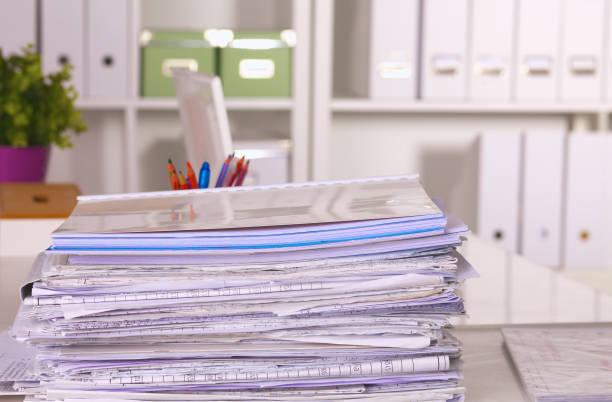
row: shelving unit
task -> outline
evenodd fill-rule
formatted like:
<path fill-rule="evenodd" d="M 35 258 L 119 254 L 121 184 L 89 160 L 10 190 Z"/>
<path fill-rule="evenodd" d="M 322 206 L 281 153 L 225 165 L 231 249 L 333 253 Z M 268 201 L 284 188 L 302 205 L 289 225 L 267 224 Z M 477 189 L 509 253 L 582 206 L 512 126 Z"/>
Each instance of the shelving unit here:
<path fill-rule="evenodd" d="M 122 150 L 116 150 L 116 155 L 107 155 L 102 159 L 114 168 L 116 173 L 123 172 L 123 176 L 113 183 L 100 175 L 95 176 L 96 192 L 139 191 L 150 189 L 141 182 L 146 167 L 141 163 L 147 160 L 147 150 L 141 148 L 148 138 L 147 121 L 161 114 L 167 118 L 169 127 L 178 129 L 178 104 L 176 98 L 145 98 L 140 96 L 140 49 L 139 40 L 141 29 L 145 28 L 142 19 L 146 7 L 166 7 L 163 2 L 147 2 L 140 0 L 129 0 L 128 75 L 128 97 L 116 99 L 79 98 L 75 106 L 84 112 L 91 132 L 76 140 L 86 142 L 89 152 L 107 148 L 109 141 L 116 145 L 120 144 Z M 290 178 L 294 181 L 305 181 L 309 178 L 308 165 L 310 159 L 309 134 L 310 47 L 311 9 L 311 0 L 297 0 L 279 2 L 275 0 L 257 0 L 246 5 L 253 8 L 255 2 L 262 7 L 267 7 L 269 13 L 280 13 L 283 21 L 290 19 L 290 26 L 277 26 L 273 28 L 290 28 L 295 31 L 298 41 L 292 52 L 292 98 L 226 98 L 225 102 L 231 118 L 252 112 L 271 113 L 273 117 L 278 113 L 289 113 L 288 123 L 283 130 L 291 143 L 291 167 Z M 181 3 L 168 4 L 167 7 L 183 7 L 198 6 L 200 12 L 208 6 L 218 13 L 226 12 L 229 7 L 238 7 L 239 0 L 230 3 L 223 0 L 211 0 L 197 3 L 187 0 Z M 70 178 L 64 173 L 58 175 L 60 179 L 79 182 L 86 181 L 76 171 Z M 68 151 L 56 159 L 65 159 L 69 154 L 74 159 L 78 159 L 75 152 Z M 241 21 L 234 21 L 236 29 L 252 29 L 253 25 L 242 28 Z M 267 141 L 269 135 L 264 132 L 259 139 Z M 96 140 L 80 138 L 96 135 Z M 62 167 L 56 170 L 64 172 L 69 168 Z M 228 17 L 214 20 L 229 21 Z M 79 163 L 72 161 L 71 168 Z M 88 190 L 87 183 L 81 185 Z M 282 13 L 278 10 L 278 6 L 283 8 Z M 224 26 L 209 26 L 215 28 Z"/>
<path fill-rule="evenodd" d="M 355 113 L 360 112 L 383 113 L 427 113 L 450 114 L 478 114 L 485 113 L 508 114 L 589 114 L 612 113 L 612 104 L 596 103 L 578 103 L 574 104 L 554 103 L 497 103 L 493 102 L 485 103 L 476 102 L 472 103 L 447 102 L 397 101 L 386 101 L 352 98 L 336 98 L 331 101 L 331 111 L 337 113 Z"/>
<path fill-rule="evenodd" d="M 338 45 L 336 37 L 338 26 L 351 26 L 345 15 L 336 15 L 335 11 L 337 0 L 313 0 L 313 35 L 314 41 L 313 58 L 317 62 L 313 64 L 312 121 L 311 141 L 313 145 L 312 158 L 312 178 L 316 180 L 343 178 L 350 169 L 346 165 L 352 166 L 357 175 L 369 170 L 359 166 L 356 161 L 361 157 L 367 159 L 370 174 L 400 173 L 403 165 L 422 167 L 421 162 L 404 163 L 393 158 L 376 157 L 375 155 L 394 154 L 384 139 L 396 135 L 397 127 L 404 126 L 405 137 L 412 138 L 413 144 L 408 147 L 422 147 L 428 145 L 417 145 L 438 137 L 448 139 L 446 133 L 455 121 L 461 127 L 465 127 L 469 118 L 475 117 L 503 121 L 502 129 L 520 125 L 523 119 L 540 120 L 542 124 L 535 124 L 541 130 L 553 129 L 564 123 L 566 130 L 570 130 L 606 132 L 610 130 L 610 117 L 612 113 L 612 102 L 536 102 L 526 103 L 491 101 L 425 101 L 421 99 L 407 100 L 383 100 L 342 96 L 334 92 L 334 58 L 338 53 L 333 50 Z M 486 120 L 481 127 L 468 134 L 457 131 L 454 143 L 466 150 L 480 130 L 487 130 Z M 427 127 L 432 139 L 423 141 L 424 135 L 413 133 L 421 127 Z M 407 147 L 408 139 L 395 142 L 398 148 Z M 381 165 L 384 160 L 396 161 L 395 167 Z M 347 153 L 343 152 L 350 145 L 353 152 Z M 389 133 L 385 131 L 389 126 L 395 133 Z M 375 127 L 378 132 L 367 134 Z M 390 126 L 389 118 L 396 126 Z M 440 143 L 439 147 L 444 149 L 444 144 Z M 373 156 L 367 155 L 370 149 Z"/>
<path fill-rule="evenodd" d="M 523 120 L 543 130 L 553 127 L 592 129 L 602 132 L 609 131 L 612 102 L 559 102 L 529 103 L 499 102 L 448 102 L 388 100 L 343 97 L 333 91 L 334 81 L 335 32 L 341 17 L 333 12 L 338 0 L 205 0 L 200 1 L 180 0 L 171 7 L 185 7 L 186 3 L 198 6 L 200 14 L 205 7 L 213 7 L 205 18 L 223 24 L 235 20 L 237 29 L 253 29 L 256 18 L 246 18 L 256 7 L 275 14 L 275 28 L 293 28 L 299 41 L 293 51 L 292 98 L 226 98 L 226 104 L 231 119 L 241 121 L 242 126 L 254 130 L 261 129 L 261 139 L 279 138 L 278 132 L 283 131 L 282 138 L 291 140 L 291 180 L 296 181 L 333 179 L 351 175 L 391 174 L 424 169 L 420 161 L 403 162 L 399 157 L 388 158 L 381 164 L 382 156 L 392 148 L 391 154 L 407 148 L 424 149 L 422 144 L 435 139 L 441 148 L 451 143 L 465 150 L 479 130 L 494 127 L 500 121 L 502 127 L 517 127 Z M 77 105 L 92 122 L 90 134 L 100 138 L 98 142 L 87 140 L 90 148 L 112 149 L 118 145 L 122 148 L 105 163 L 116 169 L 115 175 L 125 174 L 116 182 L 103 178 L 100 185 L 92 190 L 102 192 L 151 190 L 151 185 L 142 185 L 143 178 L 150 173 L 142 164 L 157 156 L 147 155 L 147 141 L 152 138 L 163 139 L 160 133 L 151 133 L 151 128 L 163 127 L 177 144 L 179 131 L 177 101 L 172 98 L 141 98 L 139 91 L 140 50 L 138 38 L 143 27 L 143 18 L 150 14 L 151 6 L 170 7 L 159 0 L 129 0 L 129 24 L 128 97 L 121 99 L 79 99 Z M 270 128 L 277 120 L 280 128 Z M 199 19 L 189 15 L 192 24 Z M 158 13 L 158 22 L 166 17 Z M 405 133 L 400 138 L 394 131 Z M 468 127 L 471 118 L 474 124 Z"/>

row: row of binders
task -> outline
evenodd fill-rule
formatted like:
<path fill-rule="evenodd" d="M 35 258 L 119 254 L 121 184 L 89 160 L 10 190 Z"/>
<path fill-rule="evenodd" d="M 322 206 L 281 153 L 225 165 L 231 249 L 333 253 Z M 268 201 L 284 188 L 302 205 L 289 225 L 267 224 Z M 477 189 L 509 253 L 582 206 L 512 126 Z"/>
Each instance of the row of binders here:
<path fill-rule="evenodd" d="M 612 259 L 612 252 L 608 244 L 612 235 L 612 136 L 593 133 L 532 132 L 514 133 L 487 132 L 481 135 L 479 147 L 478 235 L 496 243 L 513 252 L 519 252 L 532 261 L 548 266 L 574 269 L 607 267 Z"/>
<path fill-rule="evenodd" d="M 37 31 L 43 43 L 37 43 L 42 57 L 42 67 L 45 74 L 56 71 L 65 63 L 73 66 L 71 83 L 81 97 L 107 97 L 124 98 L 128 96 L 128 92 L 129 10 L 131 2 L 120 0 L 51 0 L 39 2 L 35 0 L 24 0 L 11 4 L 0 4 L 0 46 L 5 54 L 19 51 L 21 47 L 31 43 L 36 44 Z M 40 26 L 36 27 L 39 20 Z"/>
<path fill-rule="evenodd" d="M 458 289 L 462 281 L 477 274 L 456 251 L 467 228 L 428 197 L 415 175 L 334 182 L 304 183 L 265 187 L 224 188 L 205 191 L 148 193 L 82 197 L 66 222 L 53 235 L 53 246 L 39 256 L 22 291 L 23 302 L 11 332 L 15 338 L 33 347 L 35 357 L 28 380 L 4 378 L 5 387 L 48 400 L 208 400 L 417 400 L 464 401 L 460 370 L 461 342 L 448 331 L 450 318 L 465 313 Z"/>
<path fill-rule="evenodd" d="M 337 96 L 355 95 L 376 98 L 394 98 L 448 101 L 452 100 L 543 101 L 589 101 L 612 100 L 612 8 L 609 0 L 368 0 L 360 1 L 338 0 L 336 4 L 335 59 L 335 91 Z"/>

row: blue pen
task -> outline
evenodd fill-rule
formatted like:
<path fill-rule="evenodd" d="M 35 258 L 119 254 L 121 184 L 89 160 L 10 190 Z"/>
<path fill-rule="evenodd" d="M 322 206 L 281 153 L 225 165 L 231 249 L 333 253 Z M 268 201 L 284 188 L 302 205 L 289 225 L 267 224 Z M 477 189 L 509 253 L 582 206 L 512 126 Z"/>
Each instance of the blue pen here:
<path fill-rule="evenodd" d="M 222 187 L 223 181 L 227 172 L 227 170 L 231 161 L 233 157 L 231 153 L 224 162 L 219 173 L 215 186 L 216 187 Z"/>
<path fill-rule="evenodd" d="M 199 178 L 198 187 L 201 188 L 208 188 L 210 179 L 210 167 L 208 162 L 203 162 L 202 166 L 199 173 Z"/>

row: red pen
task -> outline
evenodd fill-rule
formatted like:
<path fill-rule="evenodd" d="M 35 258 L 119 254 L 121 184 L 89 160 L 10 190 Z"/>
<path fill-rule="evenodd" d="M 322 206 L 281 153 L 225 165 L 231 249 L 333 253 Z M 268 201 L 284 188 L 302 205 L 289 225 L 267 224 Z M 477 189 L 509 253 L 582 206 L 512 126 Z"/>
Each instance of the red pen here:
<path fill-rule="evenodd" d="M 248 171 L 248 166 L 249 168 L 250 161 L 246 161 L 246 163 L 241 171 L 241 172 L 236 182 L 235 186 L 240 186 L 242 185 L 246 175 Z"/>
<path fill-rule="evenodd" d="M 174 172 L 170 172 L 170 179 L 172 190 L 178 190 L 179 188 L 178 178 Z"/>
<path fill-rule="evenodd" d="M 172 179 L 173 173 L 175 177 L 176 176 L 176 172 L 173 164 L 170 158 L 168 158 L 168 168 L 167 166 L 170 181 L 172 186 Z"/>
<path fill-rule="evenodd" d="M 245 156 L 243 155 L 242 157 L 237 163 L 235 171 L 232 174 L 229 181 L 228 186 L 232 186 L 235 182 L 241 173 L 243 167 L 244 159 L 245 161 Z"/>
<path fill-rule="evenodd" d="M 197 181 L 195 173 L 189 161 L 187 161 L 187 177 L 190 190 L 191 189 L 198 188 L 197 185 Z"/>
<path fill-rule="evenodd" d="M 181 190 L 188 189 L 187 183 L 183 175 L 182 171 L 179 171 L 179 187 Z"/>

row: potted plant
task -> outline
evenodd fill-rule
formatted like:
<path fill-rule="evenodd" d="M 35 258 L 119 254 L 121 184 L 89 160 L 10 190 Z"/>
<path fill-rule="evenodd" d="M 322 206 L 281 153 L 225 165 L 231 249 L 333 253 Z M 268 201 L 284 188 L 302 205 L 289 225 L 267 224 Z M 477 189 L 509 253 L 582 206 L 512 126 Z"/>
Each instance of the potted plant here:
<path fill-rule="evenodd" d="M 0 182 L 13 181 L 44 181 L 50 145 L 54 144 L 62 148 L 71 147 L 70 136 L 66 131 L 71 130 L 76 133 L 84 131 L 86 127 L 74 105 L 77 95 L 73 87 L 65 85 L 69 79 L 72 66 L 63 65 L 60 71 L 44 76 L 41 67 L 41 58 L 31 45 L 22 49 L 22 54 L 14 55 L 4 58 L 0 48 Z"/>

